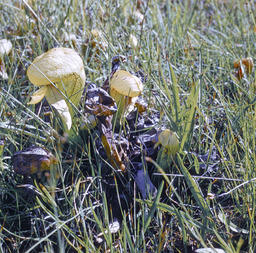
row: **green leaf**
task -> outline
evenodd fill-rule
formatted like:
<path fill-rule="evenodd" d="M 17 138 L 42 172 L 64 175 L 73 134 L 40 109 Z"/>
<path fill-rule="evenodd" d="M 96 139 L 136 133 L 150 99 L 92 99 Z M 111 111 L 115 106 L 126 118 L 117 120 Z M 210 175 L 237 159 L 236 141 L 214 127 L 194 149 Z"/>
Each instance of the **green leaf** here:
<path fill-rule="evenodd" d="M 176 123 L 180 122 L 179 121 L 181 109 L 179 94 L 179 87 L 176 76 L 172 67 L 170 63 L 169 66 L 169 68 L 171 73 L 172 81 L 172 90 L 174 98 L 175 112 L 176 119 Z M 165 87 L 166 89 L 167 91 L 167 87 Z"/>
<path fill-rule="evenodd" d="M 193 119 L 196 109 L 198 98 L 199 92 L 198 81 L 197 83 L 193 83 L 191 92 L 187 99 L 186 103 L 187 103 L 188 110 L 184 112 L 183 119 L 182 121 L 185 122 L 185 126 L 183 128 L 182 137 L 180 145 L 180 150 L 182 150 L 185 144 L 188 139 L 190 133 L 191 133 L 193 125 Z"/>
<path fill-rule="evenodd" d="M 209 218 L 212 216 L 211 211 L 209 207 L 202 194 L 200 189 L 195 181 L 192 177 L 187 169 L 184 165 L 182 160 L 179 154 L 177 154 L 178 161 L 180 166 L 179 167 L 181 171 L 185 178 L 186 182 L 188 185 L 197 203 L 204 214 L 204 217 Z"/>

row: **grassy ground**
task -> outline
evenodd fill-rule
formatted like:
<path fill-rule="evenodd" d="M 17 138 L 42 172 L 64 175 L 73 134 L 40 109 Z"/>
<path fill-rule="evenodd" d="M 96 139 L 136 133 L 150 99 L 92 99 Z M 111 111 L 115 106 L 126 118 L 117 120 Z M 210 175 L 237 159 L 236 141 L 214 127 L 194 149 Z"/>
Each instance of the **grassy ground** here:
<path fill-rule="evenodd" d="M 235 78 L 234 60 L 255 56 L 255 5 L 253 1 L 238 0 L 172 1 L 165 0 L 115 1 L 10 1 L 0 0 L 0 39 L 7 38 L 12 42 L 13 48 L 9 56 L 3 57 L 9 80 L 0 80 L 0 135 L 2 151 L 0 163 L 0 252 L 191 252 L 199 248 L 220 248 L 227 252 L 256 252 L 255 207 L 256 203 L 255 186 L 256 173 L 255 136 L 255 78 L 254 71 L 239 81 Z M 35 114 L 35 107 L 26 105 L 36 88 L 27 80 L 26 70 L 35 57 L 56 46 L 73 47 L 84 60 L 87 82 L 94 82 L 100 87 L 111 71 L 111 59 L 114 55 L 121 54 L 129 57 L 129 61 L 123 67 L 132 72 L 142 69 L 148 76 L 142 96 L 150 106 L 161 113 L 162 119 L 155 127 L 165 126 L 177 132 L 181 143 L 180 151 L 165 172 L 149 158 L 148 166 L 152 167 L 151 180 L 159 191 L 155 199 L 142 200 L 131 176 L 128 180 L 129 187 L 134 190 L 134 197 L 127 208 L 120 207 L 123 218 L 119 221 L 120 229 L 115 233 L 110 233 L 114 209 L 118 209 L 122 194 L 116 195 L 116 205 L 110 206 L 103 179 L 106 162 L 95 150 L 88 133 L 65 146 L 65 153 L 51 133 L 51 126 Z M 43 145 L 54 153 L 60 161 L 58 168 L 60 178 L 44 185 L 40 180 L 35 180 L 32 187 L 24 186 L 23 178 L 13 172 L 11 158 L 13 154 L 32 144 Z M 102 50 L 99 44 L 92 48 L 90 31 L 94 28 L 101 30 L 108 46 Z M 129 42 L 130 33 L 138 38 L 138 46 L 132 47 Z M 141 20 L 133 14 L 137 9 L 144 16 Z M 108 166 L 115 178 L 122 177 Z M 74 34 L 77 39 L 70 40 L 70 34 Z M 118 190 L 118 182 L 113 188 Z"/>

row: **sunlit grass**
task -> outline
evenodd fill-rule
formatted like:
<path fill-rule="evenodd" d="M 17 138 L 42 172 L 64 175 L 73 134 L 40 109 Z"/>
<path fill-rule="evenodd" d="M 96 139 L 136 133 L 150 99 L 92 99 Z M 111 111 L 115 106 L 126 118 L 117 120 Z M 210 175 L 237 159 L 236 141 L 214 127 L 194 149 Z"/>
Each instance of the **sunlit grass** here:
<path fill-rule="evenodd" d="M 255 133 L 255 72 L 239 81 L 235 77 L 234 60 L 255 55 L 255 4 L 251 1 L 228 0 L 224 1 L 124 1 L 9 1 L 1 0 L 0 5 L 0 39 L 7 38 L 12 42 L 13 48 L 11 54 L 3 57 L 9 80 L 0 80 L 0 144 L 4 140 L 3 153 L 0 146 L 0 252 L 106 252 L 171 252 L 188 252 L 203 247 L 221 248 L 227 252 L 254 252 L 256 247 L 255 240 L 255 180 L 256 176 Z M 159 191 L 155 199 L 142 200 L 137 192 L 137 188 L 130 175 L 129 187 L 134 190 L 133 207 L 121 211 L 120 230 L 111 234 L 110 228 L 114 218 L 115 206 L 109 206 L 105 185 L 104 169 L 107 163 L 95 147 L 99 139 L 86 130 L 63 147 L 59 139 L 53 133 L 53 126 L 36 114 L 35 107 L 26 105 L 36 88 L 27 79 L 26 70 L 35 57 L 53 47 L 72 47 L 79 53 L 84 62 L 87 82 L 93 82 L 100 87 L 111 72 L 111 58 L 117 54 L 128 56 L 128 62 L 122 67 L 133 73 L 140 69 L 147 74 L 143 97 L 149 105 L 148 114 L 154 109 L 159 111 L 161 116 L 158 126 L 170 128 L 178 133 L 181 143 L 181 149 L 168 170 L 164 171 L 149 158 L 146 162 L 155 168 L 151 179 Z M 14 174 L 11 158 L 14 153 L 33 144 L 42 145 L 53 152 L 60 161 L 57 170 L 60 177 L 43 185 L 36 179 L 33 183 L 33 189 L 29 189 L 22 177 Z M 107 49 L 92 47 L 90 31 L 94 28 L 101 30 L 108 45 Z M 132 48 L 129 44 L 130 33 L 138 38 L 138 48 Z M 118 182 L 124 179 L 113 170 L 117 179 L 112 187 L 118 192 Z M 132 14 L 138 8 L 144 17 L 141 21 Z M 122 206 L 122 196 L 117 194 L 116 207 Z M 71 34 L 75 34 L 76 40 L 68 39 Z"/>

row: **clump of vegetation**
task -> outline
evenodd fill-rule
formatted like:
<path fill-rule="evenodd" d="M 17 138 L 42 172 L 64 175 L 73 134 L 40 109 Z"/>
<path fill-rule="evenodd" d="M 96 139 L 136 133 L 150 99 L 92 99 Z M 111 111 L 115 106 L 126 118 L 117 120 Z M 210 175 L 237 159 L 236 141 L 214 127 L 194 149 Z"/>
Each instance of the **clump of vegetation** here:
<path fill-rule="evenodd" d="M 143 0 L 110 2 L 106 1 L 67 2 L 43 1 L 4 1 L 0 2 L 0 40 L 11 49 L 0 56 L 0 218 L 1 252 L 99 252 L 103 251 L 146 252 L 193 252 L 201 248 L 221 249 L 227 252 L 254 252 L 256 248 L 255 239 L 255 153 L 255 79 L 253 63 L 255 30 L 254 3 L 246 1 L 167 1 Z M 36 105 L 30 103 L 31 97 L 38 89 L 28 79 L 27 70 L 35 58 L 52 48 L 69 48 L 82 58 L 85 74 L 85 80 L 78 91 L 80 102 L 72 103 L 72 94 L 67 94 L 62 79 L 57 86 L 50 82 L 49 87 L 53 87 L 63 103 L 55 106 L 44 98 L 47 93 L 42 93 Z M 141 84 L 131 108 L 123 114 L 120 122 L 118 102 L 109 95 L 111 79 L 118 70 L 113 67 L 112 58 L 123 54 L 128 61 L 122 63 L 121 78 L 129 78 Z M 170 143 L 160 134 L 166 128 L 179 137 L 174 152 L 167 154 L 159 141 Z"/>

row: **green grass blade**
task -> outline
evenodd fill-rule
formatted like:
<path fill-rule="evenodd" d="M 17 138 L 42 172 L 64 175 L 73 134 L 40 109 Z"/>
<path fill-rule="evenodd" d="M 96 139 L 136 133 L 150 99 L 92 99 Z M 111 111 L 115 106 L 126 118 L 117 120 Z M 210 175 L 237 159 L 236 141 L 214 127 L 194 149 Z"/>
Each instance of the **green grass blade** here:
<path fill-rule="evenodd" d="M 206 219 L 212 217 L 212 213 L 202 194 L 202 193 L 198 185 L 192 177 L 191 175 L 185 166 L 179 154 L 177 154 L 178 161 L 180 170 L 184 176 L 189 188 L 191 191 L 194 197 L 202 212 L 203 212 Z"/>
<path fill-rule="evenodd" d="M 181 109 L 179 93 L 179 87 L 177 79 L 173 69 L 170 63 L 169 64 L 169 70 L 171 74 L 172 82 L 172 87 L 171 87 L 174 99 L 175 111 L 176 120 L 176 124 L 178 124 L 180 119 L 180 115 Z M 167 93 L 168 87 L 166 85 L 166 81 L 165 84 L 165 88 Z"/>
<path fill-rule="evenodd" d="M 182 137 L 180 145 L 180 150 L 183 150 L 185 144 L 188 140 L 190 134 L 192 134 L 193 128 L 193 121 L 196 109 L 197 102 L 198 100 L 199 90 L 198 83 L 193 83 L 192 85 L 192 89 L 187 99 L 187 104 L 188 110 L 183 112 L 183 117 L 185 124 L 186 125 L 182 126 L 183 130 L 182 133 Z"/>

